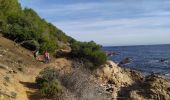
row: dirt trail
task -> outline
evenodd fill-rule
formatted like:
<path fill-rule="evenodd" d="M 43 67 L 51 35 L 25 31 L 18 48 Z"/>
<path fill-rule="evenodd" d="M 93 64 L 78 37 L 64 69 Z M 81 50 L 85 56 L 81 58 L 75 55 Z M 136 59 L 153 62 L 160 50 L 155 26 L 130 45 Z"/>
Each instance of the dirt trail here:
<path fill-rule="evenodd" d="M 29 100 L 38 100 L 43 99 L 39 92 L 36 84 L 35 81 L 36 76 L 38 75 L 40 71 L 47 67 L 51 67 L 58 68 L 59 65 L 61 68 L 67 65 L 71 66 L 71 63 L 64 58 L 59 58 L 61 59 L 55 59 L 55 61 L 53 61 L 48 64 L 41 64 L 43 65 L 39 67 L 41 68 L 34 67 L 30 67 L 28 70 L 28 73 L 24 74 L 23 76 L 23 73 L 20 77 L 21 81 L 20 79 L 20 82 L 23 86 L 25 90 L 25 91 L 27 94 Z"/>
<path fill-rule="evenodd" d="M 35 83 L 35 79 L 39 72 L 46 67 L 53 67 L 57 68 L 59 66 L 64 67 L 62 66 L 71 65 L 71 62 L 70 62 L 63 58 L 57 59 L 52 58 L 52 60 L 49 64 L 45 64 L 41 61 L 42 59 L 42 55 L 40 61 L 36 61 L 33 56 L 32 52 L 20 46 L 17 46 L 14 42 L 10 40 L 5 38 L 0 34 L 0 64 L 8 67 L 5 69 L 0 67 L 0 76 L 1 74 L 0 83 L 0 88 L 4 87 L 4 93 L 10 92 L 11 92 L 11 90 L 15 91 L 17 93 L 16 100 L 40 100 L 41 98 L 40 94 Z M 10 76 L 12 81 L 11 82 L 7 82 L 3 79 L 7 76 Z M 0 100 L 5 100 L 6 98 L 6 97 L 0 94 Z M 3 85 L 6 84 L 7 84 L 7 86 Z M 7 97 L 11 94 L 9 93 L 9 94 Z M 0 92 L 1 94 L 1 89 Z"/>

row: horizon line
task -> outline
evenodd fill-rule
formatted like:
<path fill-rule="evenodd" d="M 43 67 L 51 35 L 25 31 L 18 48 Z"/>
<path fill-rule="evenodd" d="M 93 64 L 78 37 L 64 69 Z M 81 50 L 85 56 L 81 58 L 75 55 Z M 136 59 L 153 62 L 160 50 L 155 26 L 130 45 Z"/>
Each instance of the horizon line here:
<path fill-rule="evenodd" d="M 170 45 L 170 43 L 168 44 L 141 44 L 137 45 L 139 44 L 133 45 L 111 45 L 113 46 L 109 45 L 101 45 L 104 47 L 120 47 L 133 46 L 151 46 L 164 45 Z"/>

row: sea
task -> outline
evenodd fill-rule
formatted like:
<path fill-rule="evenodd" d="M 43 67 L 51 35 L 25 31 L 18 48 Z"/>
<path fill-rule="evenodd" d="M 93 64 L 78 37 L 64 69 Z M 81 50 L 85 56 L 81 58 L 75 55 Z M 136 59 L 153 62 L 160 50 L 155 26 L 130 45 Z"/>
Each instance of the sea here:
<path fill-rule="evenodd" d="M 170 79 L 170 44 L 168 45 L 150 45 L 132 46 L 113 46 L 103 47 L 103 50 L 107 52 L 112 52 L 116 53 L 114 55 L 109 57 L 108 59 L 109 59 L 117 63 L 118 63 L 125 59 L 126 58 L 130 59 L 130 62 L 122 65 L 120 66 L 123 67 L 133 69 L 141 72 L 145 75 L 147 75 L 151 73 L 155 73 L 163 75 L 169 79 Z"/>

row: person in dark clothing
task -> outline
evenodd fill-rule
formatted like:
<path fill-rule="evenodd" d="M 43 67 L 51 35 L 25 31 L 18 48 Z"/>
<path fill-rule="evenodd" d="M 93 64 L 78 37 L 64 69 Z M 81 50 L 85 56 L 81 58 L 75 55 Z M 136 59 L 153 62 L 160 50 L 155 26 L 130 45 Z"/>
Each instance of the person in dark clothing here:
<path fill-rule="evenodd" d="M 34 58 L 37 60 L 39 54 L 39 50 L 36 50 L 34 53 Z"/>

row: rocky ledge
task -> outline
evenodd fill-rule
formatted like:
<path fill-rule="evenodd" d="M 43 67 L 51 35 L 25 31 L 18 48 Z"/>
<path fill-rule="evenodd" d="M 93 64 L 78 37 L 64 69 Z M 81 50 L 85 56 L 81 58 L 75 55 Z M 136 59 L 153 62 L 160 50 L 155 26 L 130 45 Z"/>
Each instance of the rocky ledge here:
<path fill-rule="evenodd" d="M 149 76 L 144 76 L 139 72 L 129 69 L 122 68 L 118 66 L 118 65 L 111 61 L 109 61 L 99 69 L 98 68 L 95 72 L 96 77 L 100 80 L 102 80 L 103 85 L 102 83 L 101 85 L 105 90 L 106 91 L 112 95 L 112 99 L 123 99 L 128 100 L 126 99 L 135 100 L 144 100 L 148 99 L 159 100 L 170 100 L 170 80 L 166 79 L 162 76 L 154 74 L 148 75 Z"/>

